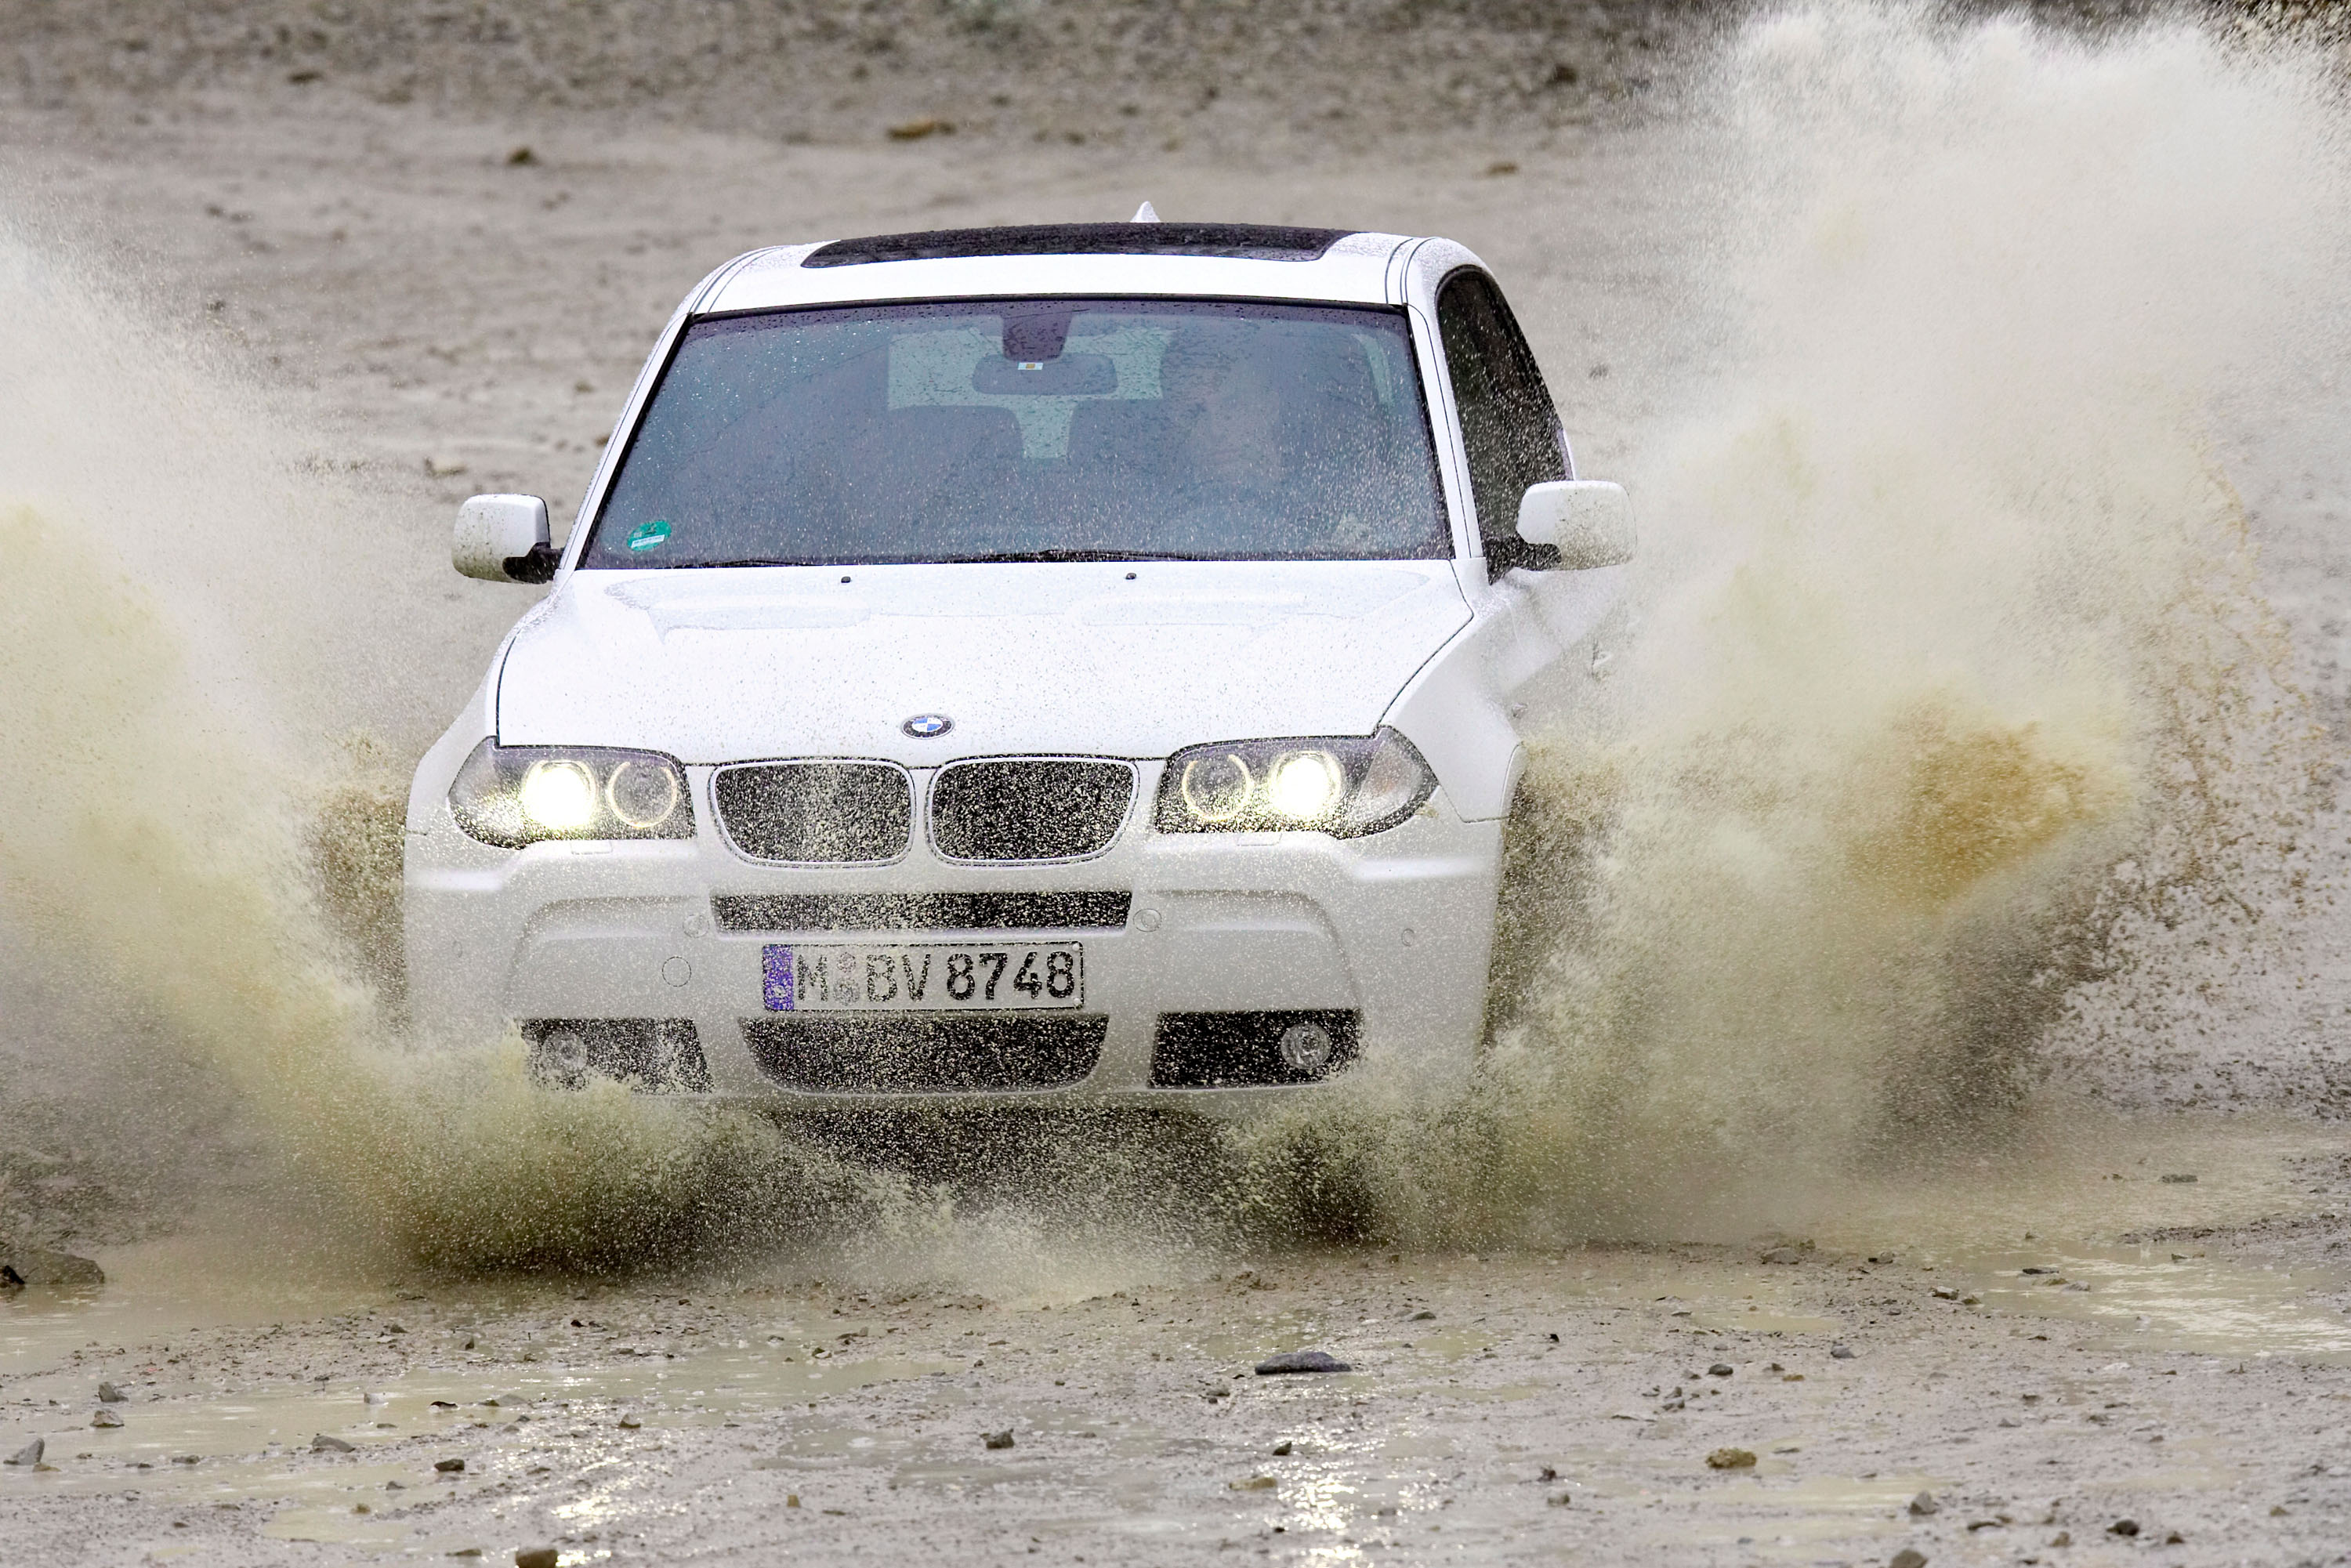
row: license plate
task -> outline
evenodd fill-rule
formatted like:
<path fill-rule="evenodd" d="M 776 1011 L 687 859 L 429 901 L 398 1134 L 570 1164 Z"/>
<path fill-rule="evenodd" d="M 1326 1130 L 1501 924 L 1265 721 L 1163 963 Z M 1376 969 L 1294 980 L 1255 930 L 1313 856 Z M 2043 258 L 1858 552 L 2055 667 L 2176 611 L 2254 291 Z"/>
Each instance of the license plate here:
<path fill-rule="evenodd" d="M 852 945 L 836 946 L 768 945 L 763 950 L 763 1002 L 768 1011 L 926 1011 L 1077 1009 L 1083 1003 L 1082 944 L 1071 942 L 1041 944 Z"/>

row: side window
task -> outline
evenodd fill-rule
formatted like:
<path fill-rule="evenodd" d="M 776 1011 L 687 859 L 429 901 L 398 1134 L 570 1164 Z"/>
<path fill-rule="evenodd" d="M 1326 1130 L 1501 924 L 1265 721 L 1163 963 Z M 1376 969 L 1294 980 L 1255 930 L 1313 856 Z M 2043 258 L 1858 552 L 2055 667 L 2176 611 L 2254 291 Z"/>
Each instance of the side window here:
<path fill-rule="evenodd" d="M 1484 274 L 1466 269 L 1449 277 L 1437 294 L 1437 325 L 1463 432 L 1476 513 L 1490 569 L 1497 573 L 1529 560 L 1527 548 L 1516 537 L 1519 501 L 1529 485 L 1568 477 L 1557 417 L 1532 356 L 1496 286 Z"/>

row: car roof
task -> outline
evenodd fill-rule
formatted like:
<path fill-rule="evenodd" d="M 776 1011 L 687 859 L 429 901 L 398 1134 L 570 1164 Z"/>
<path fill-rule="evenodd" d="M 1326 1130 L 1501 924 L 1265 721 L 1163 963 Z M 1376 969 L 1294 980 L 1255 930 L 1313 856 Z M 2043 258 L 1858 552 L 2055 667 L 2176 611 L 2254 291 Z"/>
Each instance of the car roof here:
<path fill-rule="evenodd" d="M 1275 225 L 1144 222 L 1141 223 L 1024 225 L 909 233 L 771 248 L 740 256 L 711 277 L 692 308 L 699 315 L 862 301 L 1042 295 L 1167 295 L 1384 304 L 1397 300 L 1390 264 L 1410 238 L 1389 234 Z"/>

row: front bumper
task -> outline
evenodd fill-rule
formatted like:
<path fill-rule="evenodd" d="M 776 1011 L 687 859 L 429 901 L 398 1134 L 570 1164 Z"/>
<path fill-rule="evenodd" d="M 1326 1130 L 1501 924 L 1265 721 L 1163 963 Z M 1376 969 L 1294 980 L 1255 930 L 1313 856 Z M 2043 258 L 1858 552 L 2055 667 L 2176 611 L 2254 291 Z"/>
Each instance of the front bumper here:
<path fill-rule="evenodd" d="M 688 769 L 698 817 L 695 840 L 547 843 L 505 852 L 465 837 L 444 806 L 414 813 L 406 840 L 404 922 L 411 994 L 419 1028 L 443 1039 L 488 1039 L 516 1020 L 690 1019 L 713 1094 L 806 1103 L 1049 1100 L 1238 1113 L 1301 1091 L 1299 1087 L 1155 1087 L 1154 1048 L 1165 1056 L 1170 1015 L 1307 1012 L 1351 1019 L 1355 1060 L 1425 1077 L 1431 1092 L 1447 1092 L 1466 1076 L 1483 1025 L 1502 824 L 1460 821 L 1440 790 L 1418 815 L 1387 832 L 1346 841 L 1314 833 L 1159 834 L 1148 825 L 1159 767 L 1144 763 L 1128 821 L 1107 852 L 1071 863 L 972 865 L 939 860 L 919 835 L 903 860 L 881 867 L 804 868 L 753 862 L 732 851 L 716 829 L 706 768 Z M 1123 895 L 1120 923 L 986 930 L 977 940 L 1082 942 L 1085 1016 L 1100 1046 L 1081 1077 L 1047 1089 L 810 1089 L 782 1082 L 753 1049 L 780 1016 L 766 1007 L 766 952 L 771 946 L 951 943 L 977 939 L 967 929 L 772 929 L 798 911 L 883 906 L 957 909 L 960 895 L 1071 894 Z"/>

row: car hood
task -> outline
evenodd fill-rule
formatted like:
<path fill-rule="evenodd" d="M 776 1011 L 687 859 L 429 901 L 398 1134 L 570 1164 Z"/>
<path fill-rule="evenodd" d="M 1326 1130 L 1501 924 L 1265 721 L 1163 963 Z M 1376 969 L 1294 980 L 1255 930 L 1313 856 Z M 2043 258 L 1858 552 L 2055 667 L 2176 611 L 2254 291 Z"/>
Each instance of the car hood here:
<path fill-rule="evenodd" d="M 662 750 L 691 764 L 806 755 L 887 758 L 918 768 L 958 756 L 1035 752 L 1155 758 L 1205 740 L 1371 732 L 1411 675 L 1470 618 L 1449 561 L 1280 563 L 1028 563 L 573 572 L 515 632 L 498 676 L 496 722 L 501 743 L 628 746 Z M 934 739 L 911 738 L 900 727 L 915 715 L 944 715 L 953 730 Z"/>

